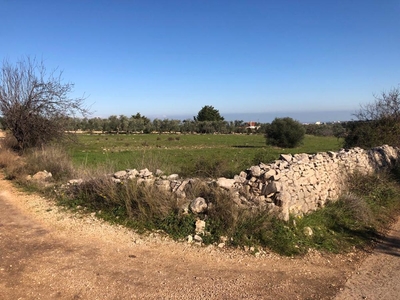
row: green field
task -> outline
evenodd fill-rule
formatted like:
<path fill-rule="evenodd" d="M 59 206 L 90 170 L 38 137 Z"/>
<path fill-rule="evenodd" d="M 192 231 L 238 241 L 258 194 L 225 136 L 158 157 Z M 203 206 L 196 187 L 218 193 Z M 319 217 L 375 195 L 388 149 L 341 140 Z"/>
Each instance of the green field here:
<path fill-rule="evenodd" d="M 338 151 L 341 147 L 342 141 L 334 137 L 319 137 L 307 135 L 302 146 L 291 149 L 284 149 L 268 146 L 263 135 L 259 134 L 248 135 L 242 134 L 217 135 L 173 134 L 138 134 L 92 135 L 80 134 L 78 138 L 78 143 L 68 146 L 75 165 L 90 168 L 103 165 L 107 165 L 115 170 L 119 170 L 131 168 L 148 168 L 153 171 L 158 168 L 168 173 L 177 173 L 183 176 L 203 175 L 216 176 L 232 176 L 261 161 L 267 163 L 279 158 L 280 153 L 314 153 L 326 151 Z"/>

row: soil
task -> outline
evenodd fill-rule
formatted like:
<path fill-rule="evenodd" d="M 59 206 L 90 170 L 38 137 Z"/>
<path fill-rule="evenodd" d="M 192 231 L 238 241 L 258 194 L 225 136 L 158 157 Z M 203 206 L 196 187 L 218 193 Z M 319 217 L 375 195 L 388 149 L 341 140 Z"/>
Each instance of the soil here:
<path fill-rule="evenodd" d="M 242 250 L 221 248 L 214 246 L 203 247 L 191 244 L 174 242 L 159 234 L 144 236 L 118 226 L 113 226 L 99 220 L 94 216 L 68 212 L 57 206 L 49 199 L 19 191 L 8 181 L 0 179 L 0 299 L 286 299 L 335 299 L 371 299 L 397 299 L 400 291 L 396 285 L 400 278 L 399 265 L 400 221 L 386 240 L 370 255 L 364 251 L 355 251 L 346 254 L 336 255 L 310 251 L 306 256 L 298 258 L 281 257 L 268 251 L 256 256 Z"/>

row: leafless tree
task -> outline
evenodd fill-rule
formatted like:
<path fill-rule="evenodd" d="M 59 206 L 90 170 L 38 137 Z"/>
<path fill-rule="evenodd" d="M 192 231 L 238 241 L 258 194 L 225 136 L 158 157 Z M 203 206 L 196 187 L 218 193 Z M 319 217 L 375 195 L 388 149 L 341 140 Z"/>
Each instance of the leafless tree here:
<path fill-rule="evenodd" d="M 359 120 L 364 121 L 368 121 L 386 119 L 390 119 L 400 121 L 400 88 L 393 88 L 388 92 L 383 92 L 379 95 L 375 97 L 375 101 L 362 106 L 359 110 L 355 115 Z"/>
<path fill-rule="evenodd" d="M 365 105 L 361 105 L 360 110 L 353 115 L 358 118 L 358 122 L 352 122 L 348 123 L 345 138 L 345 142 L 344 146 L 347 148 L 358 146 L 366 149 L 384 144 L 388 144 L 392 146 L 400 146 L 400 88 L 393 88 L 388 92 L 382 92 L 380 95 L 376 96 L 374 101 Z"/>
<path fill-rule="evenodd" d="M 56 69 L 48 73 L 44 65 L 43 61 L 38 61 L 34 58 L 27 57 L 22 59 L 15 64 L 11 64 L 7 59 L 3 61 L 0 77 L 0 111 L 3 117 L 3 121 L 5 128 L 9 130 L 16 139 L 21 150 L 42 145 L 54 140 L 58 140 L 66 136 L 66 122 L 69 117 L 79 115 L 85 115 L 89 113 L 88 109 L 84 107 L 84 97 L 78 98 L 70 98 L 69 94 L 73 91 L 74 83 L 62 83 L 62 72 Z"/>

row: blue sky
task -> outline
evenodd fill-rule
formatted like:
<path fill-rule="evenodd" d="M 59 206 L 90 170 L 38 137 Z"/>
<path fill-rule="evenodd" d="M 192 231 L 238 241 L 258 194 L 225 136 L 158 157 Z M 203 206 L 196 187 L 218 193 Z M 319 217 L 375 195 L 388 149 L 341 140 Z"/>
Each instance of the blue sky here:
<path fill-rule="evenodd" d="M 212 105 L 226 118 L 242 119 L 255 118 L 264 121 L 263 115 L 268 116 L 312 113 L 323 120 L 327 111 L 345 111 L 349 117 L 361 104 L 373 101 L 373 94 L 398 86 L 400 82 L 400 1 L 396 0 L 301 0 L 252 1 L 162 0 L 156 1 L 100 0 L 94 1 L 0 0 L 0 58 L 15 61 L 26 55 L 42 58 L 49 69 L 58 67 L 64 71 L 63 80 L 75 83 L 74 96 L 88 95 L 87 103 L 92 104 L 93 116 L 107 117 L 112 114 L 123 114 L 129 116 L 138 112 L 149 117 L 170 118 L 192 117 L 205 105 Z"/>

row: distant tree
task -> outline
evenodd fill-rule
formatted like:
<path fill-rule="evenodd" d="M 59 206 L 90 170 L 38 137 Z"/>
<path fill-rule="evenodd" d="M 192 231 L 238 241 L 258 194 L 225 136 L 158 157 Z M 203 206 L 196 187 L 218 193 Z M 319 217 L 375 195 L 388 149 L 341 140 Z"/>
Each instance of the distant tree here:
<path fill-rule="evenodd" d="M 358 146 L 358 147 L 369 148 L 386 144 L 393 146 L 400 146 L 400 88 L 393 88 L 388 92 L 382 92 L 379 96 L 375 96 L 375 101 L 361 106 L 358 112 L 353 115 L 359 120 L 357 121 L 348 123 L 346 128 L 345 145 L 347 148 Z"/>
<path fill-rule="evenodd" d="M 271 124 L 267 127 L 266 132 L 266 140 L 267 144 L 282 147 L 289 148 L 293 148 L 299 145 L 303 141 L 305 134 L 305 129 L 302 124 L 291 118 L 288 117 L 284 118 L 275 118 Z"/>
<path fill-rule="evenodd" d="M 128 131 L 131 132 L 143 132 L 146 128 L 151 122 L 150 119 L 144 116 L 143 116 L 139 113 L 135 114 L 137 115 L 133 115 L 129 118 L 128 127 Z"/>
<path fill-rule="evenodd" d="M 144 116 L 142 116 L 139 112 L 135 115 L 131 115 L 133 116 L 130 118 L 138 120 L 143 120 L 143 124 L 146 125 L 149 123 L 150 123 L 150 119 Z"/>
<path fill-rule="evenodd" d="M 344 138 L 345 136 L 346 128 L 345 130 L 346 122 L 344 123 L 336 123 L 334 124 L 332 129 L 333 131 L 333 135 L 338 138 Z"/>
<path fill-rule="evenodd" d="M 74 86 L 72 83 L 62 83 L 62 72 L 56 73 L 56 69 L 48 74 L 43 61 L 39 62 L 28 57 L 21 60 L 14 65 L 5 59 L 3 62 L 0 77 L 0 111 L 2 115 L 5 128 L 9 130 L 18 142 L 19 150 L 42 145 L 54 140 L 59 140 L 65 136 L 69 121 L 69 117 L 79 114 L 85 115 L 89 112 L 83 105 L 84 98 L 70 98 L 69 95 L 72 91 Z"/>
<path fill-rule="evenodd" d="M 181 125 L 181 129 L 180 129 L 182 133 L 193 133 L 197 131 L 196 122 L 190 119 L 185 119 L 187 120 L 183 120 Z"/>
<path fill-rule="evenodd" d="M 118 116 L 114 115 L 112 115 L 108 117 L 108 121 L 107 123 L 108 127 L 108 131 L 113 131 L 119 133 L 120 128 L 119 125 L 119 120 Z"/>
<path fill-rule="evenodd" d="M 197 121 L 201 122 L 206 121 L 222 121 L 225 119 L 220 115 L 219 111 L 212 106 L 205 105 L 200 111 L 199 110 L 197 117 L 194 117 L 194 120 Z"/>
<path fill-rule="evenodd" d="M 152 123 L 153 127 L 156 132 L 161 133 L 161 129 L 162 121 L 161 119 L 155 118 Z"/>
<path fill-rule="evenodd" d="M 88 120 L 88 130 L 92 132 L 95 131 L 101 131 L 102 129 L 102 125 L 104 121 L 100 118 L 99 117 L 95 117 Z"/>
<path fill-rule="evenodd" d="M 129 119 L 124 115 L 120 115 L 119 118 L 119 130 L 125 132 L 129 131 L 128 130 L 129 123 Z"/>

